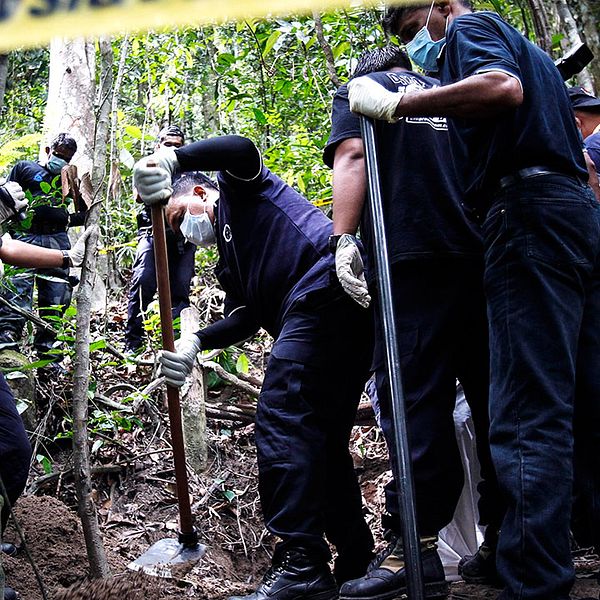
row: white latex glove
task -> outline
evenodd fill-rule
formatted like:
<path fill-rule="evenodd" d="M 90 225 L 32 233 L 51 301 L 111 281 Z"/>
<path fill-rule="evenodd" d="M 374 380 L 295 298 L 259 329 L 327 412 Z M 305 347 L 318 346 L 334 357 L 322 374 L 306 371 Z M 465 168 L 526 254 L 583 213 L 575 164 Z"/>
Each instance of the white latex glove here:
<path fill-rule="evenodd" d="M 400 118 L 394 116 L 397 107 L 403 97 L 405 92 L 390 92 L 378 83 L 366 76 L 362 76 L 351 80 L 348 84 L 348 91 L 350 108 L 352 112 L 359 113 L 372 118 L 393 123 L 397 122 Z"/>
<path fill-rule="evenodd" d="M 67 252 L 73 267 L 79 267 L 83 262 L 87 240 L 91 236 L 93 232 L 98 232 L 98 225 L 94 225 L 84 230 L 82 234 L 78 239 L 74 246 Z"/>
<path fill-rule="evenodd" d="M 161 146 L 153 154 L 148 157 L 148 161 L 152 161 L 160 167 L 168 171 L 172 178 L 179 169 L 179 163 L 177 157 L 173 148 Z"/>
<path fill-rule="evenodd" d="M 364 267 L 360 251 L 353 235 L 347 234 L 343 234 L 338 241 L 336 249 L 335 258 L 336 272 L 341 285 L 345 292 L 355 301 L 360 305 L 365 308 L 369 306 L 371 299 L 364 274 Z"/>
<path fill-rule="evenodd" d="M 200 340 L 196 334 L 189 334 L 179 339 L 176 344 L 176 352 L 172 352 L 164 350 L 160 351 L 158 355 L 158 360 L 160 364 L 158 376 L 165 376 L 167 384 L 176 387 L 181 387 L 185 382 L 186 377 L 191 373 L 197 355 L 201 348 Z"/>
<path fill-rule="evenodd" d="M 24 191 L 18 183 L 13 181 L 8 181 L 2 186 L 2 190 L 0 192 L 0 222 L 10 218 L 23 209 L 28 206 L 28 200 L 26 199 Z"/>
<path fill-rule="evenodd" d="M 148 162 L 156 164 L 160 163 L 155 154 L 140 160 L 134 165 L 133 174 L 133 182 L 139 196 L 146 205 L 151 205 L 159 203 L 166 203 L 172 194 L 172 175 L 170 169 L 160 166 L 148 166 Z M 164 161 L 165 166 L 168 161 Z"/>

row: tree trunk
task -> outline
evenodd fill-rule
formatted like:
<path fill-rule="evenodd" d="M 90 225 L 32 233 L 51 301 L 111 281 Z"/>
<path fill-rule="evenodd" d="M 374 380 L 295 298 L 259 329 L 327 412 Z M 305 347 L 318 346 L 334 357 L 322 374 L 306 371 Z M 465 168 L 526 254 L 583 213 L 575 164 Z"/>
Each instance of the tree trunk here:
<path fill-rule="evenodd" d="M 544 7 L 543 0 L 528 0 L 531 9 L 531 13 L 538 45 L 547 53 L 552 57 L 552 34 L 549 21 L 547 17 L 547 12 Z"/>
<path fill-rule="evenodd" d="M 588 91 L 600 91 L 600 33 L 598 25 L 600 21 L 600 3 L 596 0 L 567 0 L 568 5 L 581 33 L 581 36 L 593 52 L 595 58 L 590 64 L 588 68 L 594 84 L 592 89 Z"/>
<path fill-rule="evenodd" d="M 341 81 L 337 75 L 333 53 L 330 45 L 327 41 L 324 34 L 322 19 L 317 11 L 313 11 L 313 19 L 315 23 L 315 27 L 317 39 L 325 56 L 328 74 L 331 81 L 336 88 L 341 87 Z"/>
<path fill-rule="evenodd" d="M 7 77 L 8 69 L 8 54 L 0 54 L 0 113 L 3 107 L 5 94 Z"/>
<path fill-rule="evenodd" d="M 100 534 L 95 505 L 91 496 L 92 490 L 87 423 L 88 417 L 88 394 L 90 374 L 89 348 L 90 344 L 90 327 L 94 281 L 96 277 L 96 256 L 94 251 L 97 241 L 97 234 L 90 237 L 82 269 L 80 285 L 76 295 L 77 307 L 76 336 L 75 347 L 76 353 L 73 392 L 73 419 L 74 423 L 73 452 L 74 470 L 78 502 L 78 510 L 82 523 L 91 575 L 96 578 L 107 577 L 110 572 Z M 102 37 L 99 43 L 102 65 L 98 95 L 98 112 L 94 146 L 92 150 L 93 162 L 92 177 L 88 173 L 84 175 L 83 193 L 89 195 L 88 202 L 90 206 L 87 219 L 88 226 L 99 222 L 101 196 L 100 192 L 106 171 L 106 150 L 108 134 L 108 118 L 110 107 L 110 96 L 112 89 L 112 68 L 113 56 L 110 41 Z"/>
<path fill-rule="evenodd" d="M 563 50 L 568 51 L 582 43 L 582 39 L 576 22 L 569 6 L 566 0 L 556 0 L 555 2 L 562 29 L 565 32 L 567 43 L 563 45 Z M 588 68 L 584 68 L 577 77 L 577 84 L 591 91 L 594 89 L 593 79 Z"/>
<path fill-rule="evenodd" d="M 84 39 L 66 40 L 55 38 L 50 44 L 50 68 L 48 97 L 43 129 L 45 134 L 40 152 L 42 158 L 44 154 L 44 148 L 55 135 L 61 132 L 68 132 L 77 140 L 78 150 L 73 162 L 78 168 L 79 175 L 90 173 L 92 168 L 95 122 L 91 117 L 94 113 L 95 81 L 95 44 Z"/>

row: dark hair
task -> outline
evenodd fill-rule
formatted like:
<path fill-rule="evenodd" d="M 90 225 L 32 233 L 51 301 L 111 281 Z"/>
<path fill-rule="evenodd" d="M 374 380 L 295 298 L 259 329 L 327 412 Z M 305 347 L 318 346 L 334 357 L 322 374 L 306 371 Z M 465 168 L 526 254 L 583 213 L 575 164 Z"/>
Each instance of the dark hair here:
<path fill-rule="evenodd" d="M 386 45 L 388 46 L 365 51 L 360 56 L 352 77 L 357 77 L 376 72 L 387 71 L 395 67 L 399 67 L 408 70 L 412 69 L 410 61 L 405 51 L 395 44 Z"/>
<path fill-rule="evenodd" d="M 217 191 L 219 191 L 218 183 L 213 180 L 203 173 L 199 171 L 193 171 L 191 172 L 186 172 L 173 183 L 172 197 L 176 197 L 187 193 L 197 185 Z"/>
<path fill-rule="evenodd" d="M 169 136 L 173 136 L 180 137 L 182 141 L 182 143 L 185 142 L 185 137 L 183 132 L 179 126 L 175 125 L 167 125 L 161 129 L 157 137 L 157 143 L 161 143 L 165 137 Z"/>
<path fill-rule="evenodd" d="M 50 150 L 52 151 L 57 148 L 60 147 L 67 149 L 74 154 L 77 150 L 77 144 L 74 138 L 70 134 L 66 133 L 60 133 L 53 139 L 50 145 Z"/>
<path fill-rule="evenodd" d="M 400 7 L 394 6 L 388 8 L 382 20 L 382 26 L 385 32 L 388 34 L 396 35 L 400 21 L 408 15 L 413 12 L 420 9 L 431 7 L 431 2 L 414 1 L 410 3 L 408 6 L 404 5 Z M 459 3 L 464 7 L 470 10 L 473 10 L 473 4 L 471 0 L 459 0 Z"/>

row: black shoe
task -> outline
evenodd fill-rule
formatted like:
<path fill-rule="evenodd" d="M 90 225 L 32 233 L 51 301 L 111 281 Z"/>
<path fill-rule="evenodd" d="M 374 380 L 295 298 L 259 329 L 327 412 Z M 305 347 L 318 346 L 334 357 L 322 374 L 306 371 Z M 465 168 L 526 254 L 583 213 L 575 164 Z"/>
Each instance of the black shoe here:
<path fill-rule="evenodd" d="M 334 562 L 334 567 L 333 572 L 336 583 L 340 586 L 348 581 L 359 578 L 365 575 L 376 557 L 372 551 L 364 551 L 360 552 L 356 551 L 350 552 L 345 552 L 337 556 Z"/>
<path fill-rule="evenodd" d="M 8 556 L 16 556 L 19 552 L 20 548 L 12 543 L 2 542 L 0 546 L 0 551 Z"/>
<path fill-rule="evenodd" d="M 4 600 L 19 600 L 20 597 L 13 588 L 8 587 L 4 587 Z"/>
<path fill-rule="evenodd" d="M 339 596 L 340 600 L 391 600 L 407 594 L 407 580 L 402 548 L 401 540 L 391 540 L 387 547 L 374 559 L 364 577 L 346 583 L 341 587 Z M 445 598 L 449 593 L 449 585 L 445 580 L 444 570 L 433 538 L 422 540 L 421 557 L 422 557 L 425 598 Z"/>
<path fill-rule="evenodd" d="M 497 532 L 489 533 L 486 529 L 486 536 L 482 544 L 474 555 L 466 555 L 458 562 L 458 573 L 464 581 L 470 584 L 484 584 L 496 586 L 500 585 L 500 581 L 496 567 L 496 552 L 498 537 Z"/>
<path fill-rule="evenodd" d="M 286 550 L 278 558 L 277 551 L 273 559 L 273 563 L 255 592 L 245 596 L 233 596 L 228 600 L 297 600 L 301 599 L 320 600 L 336 600 L 338 596 L 338 590 L 334 579 L 326 563 L 316 563 L 310 557 L 300 550 Z"/>

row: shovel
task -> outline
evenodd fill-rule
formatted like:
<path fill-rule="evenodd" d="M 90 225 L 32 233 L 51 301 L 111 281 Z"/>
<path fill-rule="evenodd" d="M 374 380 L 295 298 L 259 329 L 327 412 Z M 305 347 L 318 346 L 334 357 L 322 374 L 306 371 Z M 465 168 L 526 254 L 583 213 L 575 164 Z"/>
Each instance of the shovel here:
<path fill-rule="evenodd" d="M 164 577 L 173 577 L 171 567 L 180 564 L 199 560 L 206 553 L 206 547 L 199 543 L 197 531 L 194 527 L 190 504 L 179 393 L 179 388 L 167 385 L 167 397 L 171 437 L 174 461 L 177 497 L 179 513 L 179 526 L 178 539 L 167 538 L 159 540 L 138 558 L 129 564 L 128 568 L 136 571 L 143 570 L 146 574 Z M 163 350 L 175 351 L 167 252 L 163 208 L 162 204 L 154 204 L 151 209 L 152 225 L 162 339 Z M 154 166 L 148 161 L 148 166 Z"/>
<path fill-rule="evenodd" d="M 364 143 L 369 197 L 379 285 L 378 289 L 386 350 L 386 360 L 394 426 L 394 447 L 398 460 L 393 462 L 395 479 L 399 498 L 399 512 L 402 522 L 408 597 L 415 600 L 425 599 L 419 537 L 417 529 L 414 486 L 408 441 L 405 406 L 392 297 L 391 281 L 378 166 L 374 122 L 362 114 L 360 118 L 362 138 Z"/>

